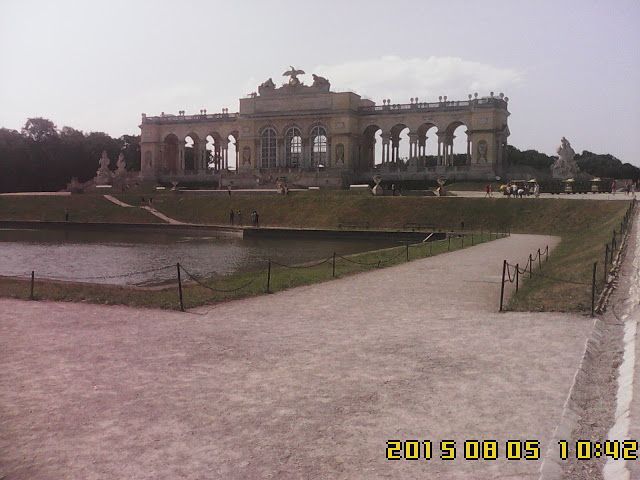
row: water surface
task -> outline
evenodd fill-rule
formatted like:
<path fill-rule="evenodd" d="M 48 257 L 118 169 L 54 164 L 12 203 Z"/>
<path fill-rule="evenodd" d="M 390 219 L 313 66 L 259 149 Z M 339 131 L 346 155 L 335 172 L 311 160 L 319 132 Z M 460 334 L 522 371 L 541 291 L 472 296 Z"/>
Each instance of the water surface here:
<path fill-rule="evenodd" d="M 291 265 L 327 258 L 335 252 L 343 255 L 393 246 L 393 242 L 388 240 L 316 239 L 236 239 L 188 236 L 169 233 L 105 232 L 74 230 L 20 229 L 0 229 L 0 276 L 29 276 L 32 269 L 37 273 L 35 277 L 120 285 L 138 285 L 160 283 L 177 278 L 175 264 L 179 261 L 187 270 L 198 277 L 207 278 L 263 268 L 268 259 Z M 171 266 L 165 270 L 148 272 L 150 270 Z"/>

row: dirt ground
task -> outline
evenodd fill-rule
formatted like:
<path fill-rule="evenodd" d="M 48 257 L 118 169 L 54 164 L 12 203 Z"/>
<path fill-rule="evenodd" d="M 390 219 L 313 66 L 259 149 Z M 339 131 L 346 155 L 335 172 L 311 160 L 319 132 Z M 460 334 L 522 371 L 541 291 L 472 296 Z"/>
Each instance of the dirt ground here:
<path fill-rule="evenodd" d="M 368 479 L 516 479 L 537 478 L 541 460 L 506 460 L 506 440 L 539 440 L 542 456 L 558 423 L 592 323 L 586 316 L 546 313 L 497 313 L 502 260 L 525 263 L 529 253 L 559 241 L 552 237 L 515 235 L 468 249 L 334 281 L 220 305 L 189 314 L 122 307 L 0 299 L 0 478 L 8 479 Z M 432 440 L 432 460 L 386 460 L 387 440 Z M 464 440 L 495 440 L 499 442 L 498 460 L 464 460 Z M 442 460 L 439 445 L 442 440 L 456 441 L 456 460 Z"/>

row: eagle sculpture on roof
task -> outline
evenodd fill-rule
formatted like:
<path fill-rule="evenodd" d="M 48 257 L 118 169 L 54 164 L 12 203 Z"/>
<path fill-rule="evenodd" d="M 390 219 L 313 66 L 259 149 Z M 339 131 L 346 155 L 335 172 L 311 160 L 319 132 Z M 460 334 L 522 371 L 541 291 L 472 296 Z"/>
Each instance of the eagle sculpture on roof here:
<path fill-rule="evenodd" d="M 290 70 L 287 71 L 283 73 L 283 76 L 288 76 L 292 77 L 289 80 L 289 85 L 299 85 L 300 83 L 299 79 L 296 77 L 299 75 L 305 74 L 306 73 L 302 70 L 298 70 L 294 67 L 290 65 Z"/>

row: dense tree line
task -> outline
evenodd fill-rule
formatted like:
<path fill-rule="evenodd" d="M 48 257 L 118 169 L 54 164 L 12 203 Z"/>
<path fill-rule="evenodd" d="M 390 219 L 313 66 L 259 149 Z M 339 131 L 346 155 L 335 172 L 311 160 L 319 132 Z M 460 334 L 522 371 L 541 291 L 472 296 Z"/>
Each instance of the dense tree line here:
<path fill-rule="evenodd" d="M 39 191 L 57 191 L 65 188 L 72 177 L 77 177 L 80 182 L 94 178 L 99 167 L 99 159 L 104 149 L 112 161 L 110 168 L 115 170 L 115 164 L 120 152 L 124 154 L 127 170 L 140 170 L 140 136 L 124 135 L 116 139 L 103 132 L 86 133 L 66 126 L 59 130 L 51 120 L 41 118 L 30 118 L 20 132 L 0 127 L 0 192 Z"/>
<path fill-rule="evenodd" d="M 628 163 L 623 163 L 611 154 L 597 154 L 585 150 L 580 154 L 576 154 L 575 159 L 581 171 L 594 176 L 636 180 L 640 179 L 640 168 Z M 549 172 L 552 165 L 556 158 L 534 150 L 521 151 L 514 146 L 508 145 L 508 152 L 509 162 L 513 165 L 521 165 L 533 167 L 539 169 L 544 172 Z"/>

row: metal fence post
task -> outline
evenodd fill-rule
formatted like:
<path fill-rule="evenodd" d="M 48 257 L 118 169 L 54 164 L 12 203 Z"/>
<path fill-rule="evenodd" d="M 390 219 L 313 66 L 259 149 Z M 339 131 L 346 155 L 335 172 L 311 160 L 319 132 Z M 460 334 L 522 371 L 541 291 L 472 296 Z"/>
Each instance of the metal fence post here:
<path fill-rule="evenodd" d="M 449 234 L 448 239 L 448 251 L 450 251 L 451 247 L 451 237 Z"/>
<path fill-rule="evenodd" d="M 30 292 L 29 299 L 32 300 L 34 299 L 34 277 L 35 273 L 33 270 L 31 273 L 30 290 Z"/>
<path fill-rule="evenodd" d="M 516 264 L 516 293 L 518 293 L 519 289 L 519 264 Z"/>
<path fill-rule="evenodd" d="M 539 248 L 538 247 L 537 254 L 539 262 L 539 270 L 541 270 L 541 252 Z"/>
<path fill-rule="evenodd" d="M 336 254 L 337 253 L 333 252 L 332 273 L 332 277 L 335 277 L 335 273 L 336 259 Z"/>
<path fill-rule="evenodd" d="M 474 235 L 472 232 L 471 237 L 471 245 L 474 246 Z"/>
<path fill-rule="evenodd" d="M 605 246 L 605 252 L 604 271 L 604 283 L 608 282 L 607 281 L 607 268 L 609 253 L 609 246 L 607 243 Z"/>
<path fill-rule="evenodd" d="M 267 282 L 266 293 L 271 293 L 270 291 L 270 287 L 271 269 L 271 261 L 269 258 L 268 263 L 268 267 Z"/>
<path fill-rule="evenodd" d="M 179 295 L 180 309 L 183 313 L 184 311 L 183 296 L 181 279 L 180 264 L 178 261 L 177 266 L 178 283 Z"/>
<path fill-rule="evenodd" d="M 592 285 L 591 313 L 591 317 L 593 317 L 595 313 L 595 300 L 596 284 L 596 280 L 597 262 L 594 262 L 593 268 Z"/>
<path fill-rule="evenodd" d="M 530 255 L 529 253 L 529 264 L 530 278 L 532 278 L 532 272 L 533 266 L 532 262 L 533 262 L 531 253 Z"/>
<path fill-rule="evenodd" d="M 409 244 L 407 241 L 406 248 L 406 259 L 408 263 L 409 260 Z"/>
<path fill-rule="evenodd" d="M 503 310 L 504 287 L 505 281 L 505 275 L 507 266 L 507 262 L 505 259 L 503 262 L 502 280 L 501 285 L 500 306 L 500 307 L 499 311 L 502 312 Z"/>

